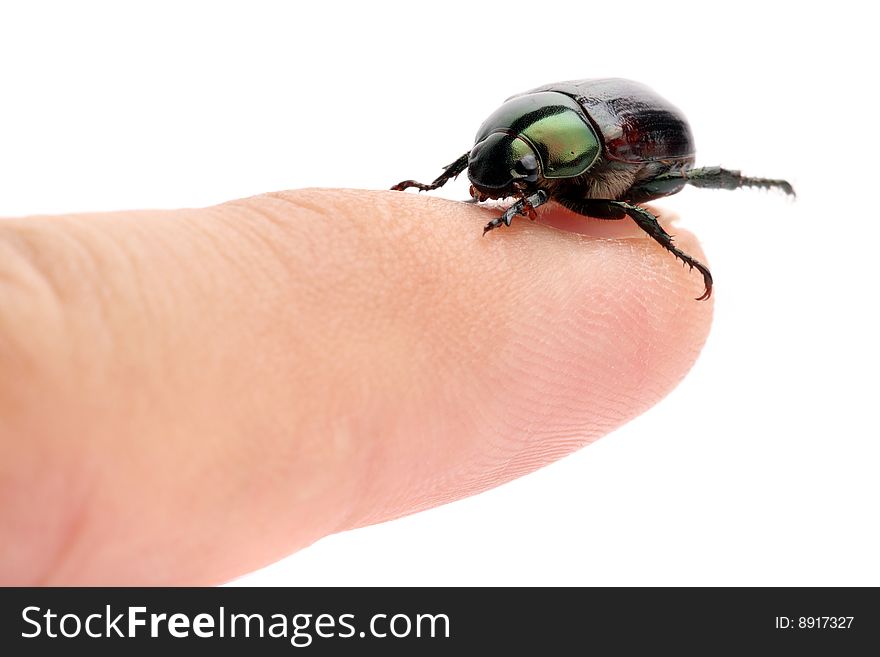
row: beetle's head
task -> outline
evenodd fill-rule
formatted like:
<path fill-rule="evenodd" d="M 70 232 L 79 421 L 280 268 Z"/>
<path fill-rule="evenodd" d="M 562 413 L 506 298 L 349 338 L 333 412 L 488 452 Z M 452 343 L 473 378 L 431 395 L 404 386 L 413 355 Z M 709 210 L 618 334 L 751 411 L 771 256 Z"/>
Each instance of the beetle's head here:
<path fill-rule="evenodd" d="M 476 144 L 470 152 L 468 160 L 468 176 L 476 193 L 474 195 L 478 200 L 504 198 L 534 188 L 538 180 L 539 172 L 538 157 L 530 143 L 518 136 L 505 131 L 497 131 L 490 134 Z"/>

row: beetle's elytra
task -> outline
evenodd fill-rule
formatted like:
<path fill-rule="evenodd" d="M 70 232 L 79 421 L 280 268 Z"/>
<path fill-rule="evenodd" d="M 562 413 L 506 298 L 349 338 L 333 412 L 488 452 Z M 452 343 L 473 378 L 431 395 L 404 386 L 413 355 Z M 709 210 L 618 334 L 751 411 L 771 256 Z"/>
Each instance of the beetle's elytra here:
<path fill-rule="evenodd" d="M 582 215 L 610 219 L 629 217 L 665 249 L 704 276 L 705 291 L 698 301 L 711 297 L 713 277 L 705 265 L 678 249 L 652 213 L 638 204 L 679 192 L 686 184 L 706 188 L 734 189 L 746 186 L 780 189 L 793 196 L 793 187 L 784 180 L 747 177 L 736 171 L 715 167 L 694 168 L 695 150 L 690 127 L 682 112 L 647 87 L 634 81 L 613 78 L 570 81 L 551 84 L 511 97 L 480 126 L 472 149 L 444 168 L 444 172 L 429 185 L 408 179 L 391 188 L 399 191 L 413 186 L 421 191 L 435 190 L 467 169 L 472 197 L 478 201 L 511 197 L 518 199 L 499 217 L 485 225 L 484 232 L 509 224 L 517 214 L 535 219 L 535 208 L 552 200 Z"/>

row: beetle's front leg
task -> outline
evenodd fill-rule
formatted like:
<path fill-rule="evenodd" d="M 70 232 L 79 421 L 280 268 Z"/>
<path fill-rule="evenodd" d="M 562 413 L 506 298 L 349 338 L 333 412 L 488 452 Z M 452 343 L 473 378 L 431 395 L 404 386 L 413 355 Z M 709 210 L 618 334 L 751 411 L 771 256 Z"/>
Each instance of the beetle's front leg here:
<path fill-rule="evenodd" d="M 503 225 L 510 226 L 514 216 L 523 212 L 525 200 L 521 199 L 512 205 L 499 217 L 491 221 L 484 226 L 483 235 L 490 231 Z"/>
<path fill-rule="evenodd" d="M 484 228 L 483 235 L 490 231 L 503 225 L 510 226 L 514 217 L 518 215 L 527 216 L 534 219 L 534 209 L 546 203 L 549 198 L 548 194 L 543 190 L 539 190 L 530 196 L 521 198 L 512 205 L 499 217 L 487 223 Z"/>
<path fill-rule="evenodd" d="M 439 176 L 430 184 L 421 183 L 413 180 L 405 180 L 393 186 L 390 190 L 402 191 L 413 186 L 421 191 L 430 191 L 438 188 L 442 186 L 451 179 L 456 177 L 467 168 L 468 164 L 469 151 L 452 163 L 444 167 L 444 172 Z"/>

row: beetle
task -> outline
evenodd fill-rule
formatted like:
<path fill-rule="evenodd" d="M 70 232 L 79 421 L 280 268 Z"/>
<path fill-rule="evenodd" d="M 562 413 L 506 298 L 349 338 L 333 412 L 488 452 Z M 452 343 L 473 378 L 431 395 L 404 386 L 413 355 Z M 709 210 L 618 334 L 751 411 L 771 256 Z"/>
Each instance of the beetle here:
<path fill-rule="evenodd" d="M 618 78 L 577 80 L 548 84 L 508 98 L 479 128 L 473 148 L 450 164 L 430 185 L 407 179 L 390 188 L 400 191 L 413 187 L 423 192 L 437 189 L 467 169 L 473 201 L 515 197 L 515 202 L 499 217 L 487 223 L 482 234 L 504 225 L 509 226 L 517 214 L 535 219 L 535 209 L 551 200 L 581 215 L 606 219 L 622 219 L 628 216 L 653 239 L 704 278 L 705 291 L 697 300 L 710 298 L 714 281 L 708 267 L 674 246 L 672 237 L 659 223 L 655 215 L 639 204 L 680 192 L 687 184 L 702 188 L 733 189 L 742 187 L 777 188 L 794 197 L 793 187 L 785 180 L 750 177 L 718 166 L 695 168 L 695 148 L 691 130 L 683 112 L 642 83 Z"/>

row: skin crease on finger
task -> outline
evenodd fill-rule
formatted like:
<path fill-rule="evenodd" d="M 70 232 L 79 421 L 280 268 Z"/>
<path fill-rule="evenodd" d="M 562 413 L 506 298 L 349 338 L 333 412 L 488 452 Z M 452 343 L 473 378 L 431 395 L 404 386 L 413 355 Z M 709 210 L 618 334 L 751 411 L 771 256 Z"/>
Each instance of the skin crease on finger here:
<path fill-rule="evenodd" d="M 691 368 L 708 334 L 713 303 L 695 301 L 703 282 L 627 221 L 584 220 L 552 206 L 534 223 L 524 219 L 481 237 L 482 226 L 496 211 L 415 194 L 315 189 L 263 195 L 201 210 L 132 212 L 0 221 L 0 247 L 11 250 L 0 285 L 0 412 L 0 535 L 17 537 L 0 547 L 0 583 L 193 584 L 218 583 L 276 560 L 328 534 L 397 517 L 485 490 L 552 462 L 632 419 L 666 395 Z M 701 259 L 700 249 L 690 234 L 675 230 L 680 247 Z M 583 235 L 542 224 L 582 229 Z"/>

